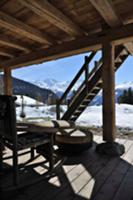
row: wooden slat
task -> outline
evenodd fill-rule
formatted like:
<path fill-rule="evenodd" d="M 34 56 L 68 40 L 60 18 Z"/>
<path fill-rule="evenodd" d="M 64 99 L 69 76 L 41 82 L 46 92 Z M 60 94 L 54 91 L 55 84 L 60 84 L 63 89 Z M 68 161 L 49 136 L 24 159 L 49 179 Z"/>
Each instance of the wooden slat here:
<path fill-rule="evenodd" d="M 45 34 L 26 24 L 19 20 L 12 17 L 1 11 L 0 12 L 0 27 L 2 27 L 9 30 L 22 36 L 28 38 L 37 42 L 42 43 L 52 44 L 54 42 L 52 38 Z"/>
<path fill-rule="evenodd" d="M 112 2 L 111 1 L 103 0 L 99 1 L 93 0 L 89 0 L 91 3 L 103 18 L 107 24 L 111 27 L 115 27 L 120 26 L 126 24 L 126 21 L 122 21 L 120 17 L 115 9 L 115 7 L 114 7 Z M 128 44 L 124 44 L 124 45 L 131 55 L 132 53 L 133 55 L 133 44 L 131 43 L 126 43 Z"/>
<path fill-rule="evenodd" d="M 84 34 L 84 33 L 79 26 L 72 22 L 72 20 L 66 16 L 59 10 L 50 3 L 48 1 L 34 0 L 24 0 L 22 1 L 20 0 L 18 1 L 29 9 L 31 10 L 41 17 L 48 20 L 51 23 L 55 26 L 56 26 L 64 31 L 69 34 L 73 36 L 81 35 Z"/>
<path fill-rule="evenodd" d="M 20 50 L 25 52 L 29 52 L 30 50 L 27 46 L 26 48 L 26 44 L 25 46 L 21 41 L 17 42 L 16 42 L 10 38 L 9 38 L 5 36 L 0 36 L 0 44 L 10 47 Z"/>
<path fill-rule="evenodd" d="M 106 39 L 110 41 L 115 45 L 123 44 L 125 40 L 127 42 L 133 40 L 133 24 L 129 24 L 131 25 L 127 25 L 120 28 L 116 28 L 111 30 L 103 31 L 99 33 L 91 35 L 91 37 L 89 36 L 84 36 L 75 40 L 67 42 L 62 43 L 55 46 L 43 49 L 43 48 L 39 50 L 23 55 L 6 62 L 2 63 L 0 67 L 3 68 L 5 67 L 16 68 L 41 62 L 47 61 L 73 55 L 89 51 L 94 51 L 99 50 L 102 46 L 102 42 Z"/>

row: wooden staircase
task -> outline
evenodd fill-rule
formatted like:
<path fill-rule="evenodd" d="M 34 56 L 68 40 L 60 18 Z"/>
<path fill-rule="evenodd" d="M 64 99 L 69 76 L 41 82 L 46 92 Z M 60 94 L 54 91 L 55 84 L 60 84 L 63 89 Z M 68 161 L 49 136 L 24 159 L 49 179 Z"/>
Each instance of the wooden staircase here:
<path fill-rule="evenodd" d="M 92 52 L 89 56 L 90 57 L 85 57 L 85 62 L 84 64 L 73 80 L 68 87 L 62 96 L 57 102 L 57 119 L 67 120 L 74 121 L 79 117 L 89 104 L 99 92 L 102 88 L 102 58 L 100 58 L 98 62 L 95 62 L 95 64 L 89 74 L 88 66 L 96 54 L 96 52 Z M 69 101 L 68 108 L 64 115 L 60 117 L 60 107 L 63 103 L 64 105 L 65 100 L 75 84 L 83 74 L 84 72 L 85 76 L 85 78 L 81 85 L 80 86 L 74 94 Z M 115 53 L 115 71 L 118 69 L 127 58 L 129 54 L 126 49 L 122 46 L 118 47 L 117 46 Z"/>

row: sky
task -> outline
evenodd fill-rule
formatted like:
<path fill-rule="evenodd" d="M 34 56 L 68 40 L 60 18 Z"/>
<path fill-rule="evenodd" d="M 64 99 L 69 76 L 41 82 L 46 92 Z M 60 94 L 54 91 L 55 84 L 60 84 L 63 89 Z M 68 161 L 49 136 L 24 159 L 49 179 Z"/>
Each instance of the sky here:
<path fill-rule="evenodd" d="M 60 82 L 61 81 L 71 81 L 84 63 L 84 57 L 89 54 L 85 53 L 87 54 L 82 54 L 52 61 L 47 62 L 40 64 L 34 65 L 13 70 L 12 75 L 17 78 L 27 81 L 32 81 L 50 79 L 54 79 Z M 126 82 L 133 82 L 133 56 L 129 56 L 128 58 L 118 70 L 116 73 L 115 79 L 117 85 Z M 101 54 L 101 52 L 98 52 L 95 57 L 96 58 L 93 59 L 98 60 Z M 91 69 L 94 64 L 94 62 L 93 60 L 90 64 L 89 68 Z"/>

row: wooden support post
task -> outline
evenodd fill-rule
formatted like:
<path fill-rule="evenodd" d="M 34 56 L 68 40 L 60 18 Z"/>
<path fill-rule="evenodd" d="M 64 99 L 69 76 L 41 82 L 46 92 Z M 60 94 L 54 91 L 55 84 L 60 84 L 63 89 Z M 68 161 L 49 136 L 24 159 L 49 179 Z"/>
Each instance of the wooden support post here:
<path fill-rule="evenodd" d="M 12 95 L 12 82 L 11 69 L 10 69 L 6 68 L 8 69 L 4 69 L 4 94 L 7 95 Z"/>
<path fill-rule="evenodd" d="M 115 77 L 114 58 L 114 46 L 113 46 L 107 41 L 106 40 L 103 44 L 103 67 L 102 71 L 103 87 L 103 140 L 109 142 L 114 142 L 115 138 L 116 127 L 115 126 Z"/>

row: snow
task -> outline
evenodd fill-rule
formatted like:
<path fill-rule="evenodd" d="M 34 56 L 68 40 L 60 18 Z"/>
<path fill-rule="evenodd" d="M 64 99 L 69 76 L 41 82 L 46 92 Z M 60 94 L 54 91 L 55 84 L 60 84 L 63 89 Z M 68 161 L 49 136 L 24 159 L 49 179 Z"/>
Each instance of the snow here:
<path fill-rule="evenodd" d="M 26 106 L 24 107 L 24 111 L 26 115 L 26 119 L 36 120 L 55 119 L 56 119 L 56 109 L 55 105 L 48 106 L 44 105 L 39 105 L 41 106 Z M 101 105 L 99 106 L 89 106 L 81 115 L 76 122 L 77 125 L 88 126 L 92 126 L 101 127 L 102 125 L 102 107 Z M 124 128 L 128 128 L 133 129 L 133 105 L 123 104 L 116 104 L 116 125 L 119 127 Z M 17 119 L 19 120 L 23 120 L 20 118 L 21 108 L 20 106 L 16 108 L 17 112 Z M 66 106 L 62 106 L 62 110 L 64 113 L 67 108 Z"/>
<path fill-rule="evenodd" d="M 86 109 L 84 113 L 82 113 L 82 114 L 77 121 L 77 125 L 78 124 L 85 126 L 102 126 L 102 107 L 101 105 L 99 106 L 91 106 Z M 128 128 L 133 128 L 133 105 L 123 104 L 116 104 L 116 125 L 117 127 Z"/>
<path fill-rule="evenodd" d="M 29 121 L 29 119 L 37 121 L 37 120 L 41 121 L 39 120 L 46 119 L 55 119 L 56 117 L 55 110 L 55 106 L 49 106 L 44 105 L 44 106 L 35 107 L 37 106 L 32 107 L 30 106 L 25 106 L 24 108 L 24 112 L 26 116 L 26 120 L 27 118 Z M 21 107 L 16 107 L 17 118 L 18 120 L 22 120 L 21 116 L 20 118 L 21 111 Z"/>
<path fill-rule="evenodd" d="M 88 126 L 102 126 L 102 106 L 89 106 L 81 115 L 78 119 L 76 123 L 79 125 Z"/>
<path fill-rule="evenodd" d="M 44 104 L 36 101 L 36 100 L 26 96 L 23 96 L 23 100 L 25 105 L 36 105 L 38 102 L 40 106 L 41 103 L 41 105 Z M 22 99 L 21 95 L 17 95 L 17 100 L 16 101 L 17 105 L 21 105 L 22 103 Z"/>

